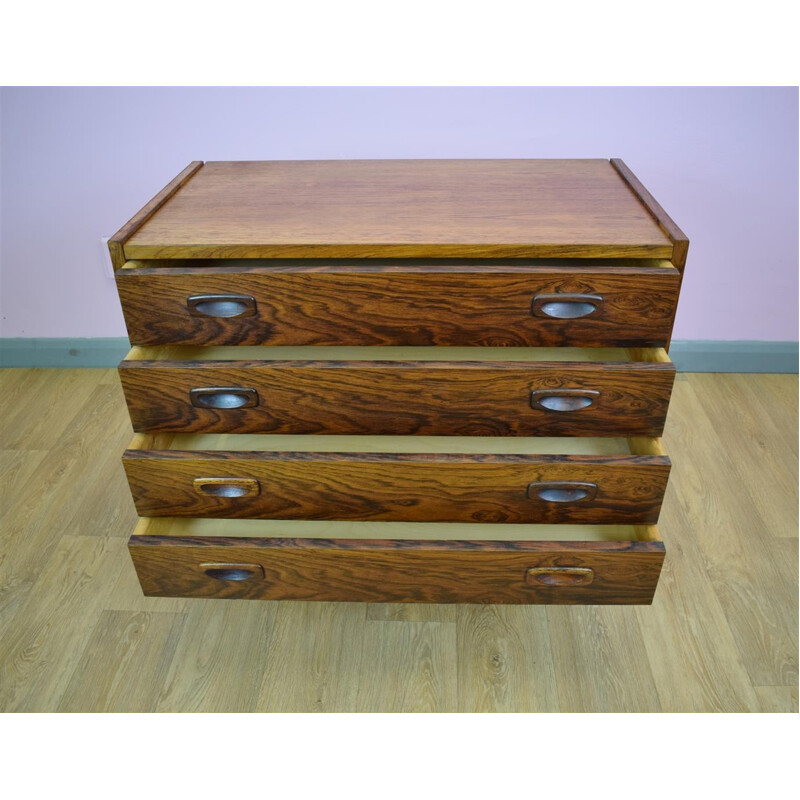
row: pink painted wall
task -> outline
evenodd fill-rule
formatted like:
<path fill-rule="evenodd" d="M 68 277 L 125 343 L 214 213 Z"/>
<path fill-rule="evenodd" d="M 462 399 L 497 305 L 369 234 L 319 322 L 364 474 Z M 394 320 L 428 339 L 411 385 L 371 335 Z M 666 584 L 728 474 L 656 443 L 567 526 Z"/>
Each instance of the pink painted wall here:
<path fill-rule="evenodd" d="M 798 277 L 798 92 L 792 88 L 4 88 L 1 95 L 2 259 L 0 274 L 2 337 L 109 337 L 126 335 L 113 282 L 102 271 L 99 238 L 110 234 L 191 160 L 390 158 L 445 158 L 622 157 L 688 234 L 692 242 L 674 338 L 720 340 L 797 340 Z"/>

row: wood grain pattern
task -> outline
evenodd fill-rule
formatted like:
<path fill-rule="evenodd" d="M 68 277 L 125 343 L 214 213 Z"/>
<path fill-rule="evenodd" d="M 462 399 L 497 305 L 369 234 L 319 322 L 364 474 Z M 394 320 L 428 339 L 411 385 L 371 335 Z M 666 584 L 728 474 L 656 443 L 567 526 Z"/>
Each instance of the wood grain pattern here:
<path fill-rule="evenodd" d="M 124 248 L 126 242 L 141 226 L 157 212 L 203 167 L 203 161 L 193 161 L 143 207 L 121 228 L 108 240 L 108 245 L 113 267 L 116 271 L 121 268 L 127 260 Z"/>
<path fill-rule="evenodd" d="M 184 613 L 106 611 L 100 614 L 87 645 L 57 708 L 60 713 L 80 712 L 88 707 L 101 711 L 120 712 L 146 712 L 150 703 L 142 702 L 148 691 L 148 687 L 165 685 L 168 680 L 169 665 L 173 662 L 185 621 Z M 97 660 L 96 653 L 100 650 L 114 654 L 107 660 Z M 150 646 L 151 641 L 159 642 L 157 646 Z"/>
<path fill-rule="evenodd" d="M 351 709 L 362 713 L 373 707 L 377 697 L 381 697 L 386 712 L 435 713 L 443 712 L 457 701 L 457 663 L 454 657 L 456 646 L 456 631 L 454 625 L 440 625 L 429 622 L 409 622 L 399 626 L 387 621 L 371 621 L 363 627 L 363 652 L 371 655 L 369 674 Z"/>
<path fill-rule="evenodd" d="M 644 656 L 645 644 L 640 628 L 634 623 L 639 609 L 609 609 L 589 605 L 577 607 L 548 606 L 544 609 L 552 670 L 557 678 L 560 711 L 572 713 L 633 712 L 645 713 L 658 711 L 661 706 L 650 662 Z M 646 613 L 660 607 L 663 589 L 663 576 L 653 605 L 640 609 Z M 670 557 L 665 562 L 665 572 L 673 550 L 670 546 Z"/>
<path fill-rule="evenodd" d="M 725 433 L 727 458 L 715 465 L 716 449 L 700 448 L 688 459 L 675 485 L 676 499 L 686 517 L 688 529 L 706 531 L 693 550 L 721 606 L 733 636 L 744 655 L 742 663 L 754 685 L 783 685 L 798 682 L 798 605 L 796 601 L 779 609 L 783 593 L 797 590 L 797 546 L 788 552 L 777 545 L 779 535 L 795 545 L 798 528 L 797 483 L 789 488 L 776 472 L 767 489 L 758 469 L 747 470 L 742 460 L 753 459 L 763 467 L 766 455 L 779 449 L 789 455 L 796 446 L 796 420 L 775 427 L 769 419 L 761 419 L 755 439 L 751 426 L 759 414 L 758 403 L 744 401 L 736 386 L 738 375 L 697 375 L 683 393 L 683 405 L 671 415 L 673 437 L 685 451 L 699 436 L 703 442 L 718 434 L 720 426 L 732 428 Z M 784 509 L 784 515 L 778 519 L 761 510 L 764 504 L 759 495 L 766 490 L 773 494 L 772 505 Z M 789 475 L 796 474 L 796 454 L 781 470 Z M 734 487 L 724 501 L 720 499 L 727 486 Z M 738 403 L 718 399 L 730 394 Z M 753 586 L 769 587 L 764 593 L 755 591 Z"/>
<path fill-rule="evenodd" d="M 390 257 L 671 257 L 674 246 L 606 159 L 578 160 L 426 160 L 207 162 L 200 173 L 126 241 L 125 253 L 129 258 Z"/>
<path fill-rule="evenodd" d="M 659 542 L 603 542 L 581 543 L 537 542 L 429 542 L 407 541 L 187 538 L 132 535 L 129 547 L 145 595 L 166 596 L 365 602 L 508 603 L 591 603 L 644 604 L 651 603 L 664 557 L 664 545 Z M 547 566 L 569 566 L 590 568 L 595 576 L 590 585 L 558 587 L 527 584 L 525 579 L 528 568 Z M 200 565 L 210 561 L 260 564 L 266 577 L 239 581 L 218 580 L 208 576 Z"/>
<path fill-rule="evenodd" d="M 43 697 L 48 690 L 60 697 L 66 690 L 72 673 L 77 667 L 82 652 L 87 643 L 95 620 L 109 599 L 119 573 L 130 566 L 119 560 L 119 554 L 125 552 L 124 539 L 95 536 L 61 536 L 49 545 L 38 566 L 36 582 L 18 604 L 3 603 L 3 616 L 12 613 L 19 623 L 5 631 L 0 656 L 0 707 L 5 711 L 44 711 L 47 707 Z M 9 559 L 4 558 L 0 600 L 7 601 L 7 590 L 17 588 L 6 572 Z M 37 582 L 47 586 L 46 597 L 35 591 Z M 57 660 L 61 667 L 56 674 L 51 673 L 48 665 Z M 61 484 L 61 491 L 65 492 L 66 486 Z"/>
<path fill-rule="evenodd" d="M 366 614 L 371 606 L 354 603 L 191 603 L 205 607 L 219 606 L 269 611 L 273 609 L 274 617 L 269 626 L 261 625 L 268 633 L 268 646 L 261 651 L 261 661 L 253 671 L 261 678 L 261 690 L 249 698 L 250 704 L 280 712 L 287 712 L 301 708 L 311 712 L 351 712 L 357 710 L 357 702 L 369 703 L 364 699 L 370 685 L 382 686 L 382 675 L 376 673 L 377 650 L 367 657 L 368 667 L 361 667 L 367 633 Z M 405 664 L 416 662 L 406 654 Z M 449 649 L 436 646 L 450 656 Z M 431 678 L 435 681 L 440 677 L 437 671 Z M 344 641 L 350 642 L 349 646 L 339 646 Z M 240 648 L 232 642 L 234 652 Z M 236 675 L 232 674 L 232 682 L 237 682 Z M 209 688 L 203 685 L 203 696 Z"/>
<path fill-rule="evenodd" d="M 586 606 L 227 602 L 143 596 L 126 544 L 137 518 L 119 456 L 132 435 L 115 369 L 8 369 L 0 371 L 0 415 L 11 435 L 0 452 L 0 551 L 0 708 L 3 712 L 104 711 L 296 712 L 413 710 L 425 706 L 448 712 L 797 712 L 797 679 L 786 667 L 797 652 L 797 507 L 789 509 L 784 478 L 797 472 L 797 375 L 679 375 L 663 442 L 675 462 L 659 524 L 668 552 L 652 606 Z M 41 413 L 40 397 L 62 396 L 58 414 Z M 720 398 L 729 396 L 737 412 L 737 426 Z M 98 389 L 114 390 L 98 410 Z"/>
<path fill-rule="evenodd" d="M 403 266 L 379 262 L 374 265 L 329 263 L 314 265 L 159 268 L 128 268 L 117 271 L 117 283 L 131 343 L 142 345 L 174 343 L 193 344 L 353 345 L 622 346 L 661 346 L 667 341 L 676 307 L 679 273 L 665 261 L 653 261 L 654 266 L 628 267 L 595 265 L 582 267 L 531 263 L 526 266 L 411 264 Z M 190 315 L 186 299 L 194 295 L 232 293 L 252 296 L 256 302 L 256 315 L 225 319 Z M 540 294 L 587 294 L 603 298 L 594 312 L 585 318 L 557 319 L 532 315 L 532 300 Z"/>
<path fill-rule="evenodd" d="M 188 601 L 185 616 L 186 629 L 194 631 L 199 635 L 182 637 L 168 675 L 157 686 L 158 698 L 153 711 L 170 713 L 204 711 L 217 712 L 246 712 L 261 689 L 266 669 L 265 652 L 271 651 L 272 637 L 278 610 L 277 604 L 227 603 L 206 603 Z M 178 601 L 153 600 L 155 604 Z"/>
<path fill-rule="evenodd" d="M 683 278 L 685 265 L 688 253 L 689 241 L 686 235 L 621 159 L 612 157 L 611 163 L 634 194 L 646 207 L 661 229 L 669 238 L 673 246 L 672 262 L 680 273 L 678 287 L 679 294 Z M 675 317 L 672 322 L 666 347 L 669 349 Z"/>
<path fill-rule="evenodd" d="M 500 362 L 453 362 L 219 361 L 185 362 L 149 360 L 125 360 L 119 371 L 135 431 L 189 432 L 480 435 L 661 436 L 675 371 L 671 364 L 652 363 Z M 192 407 L 188 392 L 197 387 L 254 387 L 259 399 L 256 407 L 221 409 Z M 587 389 L 600 392 L 592 406 L 576 411 L 557 412 L 531 408 L 530 393 L 541 389 Z"/>
<path fill-rule="evenodd" d="M 143 516 L 176 516 L 299 519 L 405 520 L 409 521 L 526 523 L 531 522 L 656 523 L 669 473 L 669 458 L 654 456 L 578 456 L 328 453 L 126 450 L 123 461 L 138 513 Z M 547 502 L 526 492 L 529 482 L 576 481 L 596 483 L 598 492 L 591 500 L 574 502 Z M 261 489 L 256 495 L 233 498 L 198 494 L 192 483 L 205 476 L 225 476 L 231 480 L 256 479 Z"/>
<path fill-rule="evenodd" d="M 679 270 L 683 270 L 688 252 L 689 240 L 680 228 L 628 167 L 621 158 L 612 158 L 610 162 L 634 194 L 643 204 L 663 231 L 673 244 L 672 262 Z"/>
<path fill-rule="evenodd" d="M 469 713 L 513 713 L 556 712 L 560 710 L 557 674 L 554 669 L 548 632 L 547 615 L 552 606 L 471 605 L 459 606 L 422 606 L 418 604 L 389 606 L 400 609 L 431 608 L 454 609 L 457 644 L 459 710 Z M 566 614 L 579 609 L 574 606 L 564 606 Z"/>
<path fill-rule="evenodd" d="M 767 393 L 765 385 L 780 379 L 778 375 L 764 375 L 756 385 L 749 375 L 700 373 L 692 376 L 694 391 L 698 399 L 698 406 L 702 403 L 703 415 L 698 420 L 698 425 L 707 425 L 706 418 L 735 419 L 737 424 L 731 427 L 726 450 L 728 457 L 725 471 L 729 479 L 745 488 L 749 502 L 753 503 L 771 537 L 797 541 L 798 479 L 798 441 L 793 437 L 787 437 L 785 421 L 763 402 L 766 395 L 770 397 L 770 405 L 777 405 L 775 391 Z M 746 463 L 750 458 L 762 463 L 769 458 L 775 443 L 783 438 L 796 459 L 794 463 L 774 472 L 765 470 L 753 471 Z M 787 406 L 796 408 L 797 396 Z M 746 536 L 747 524 L 742 533 Z"/>

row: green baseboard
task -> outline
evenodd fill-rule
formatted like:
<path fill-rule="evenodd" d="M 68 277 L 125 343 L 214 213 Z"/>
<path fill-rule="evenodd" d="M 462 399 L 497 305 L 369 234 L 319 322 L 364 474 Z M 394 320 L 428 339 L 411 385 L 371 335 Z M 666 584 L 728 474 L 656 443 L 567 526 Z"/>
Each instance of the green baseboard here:
<path fill-rule="evenodd" d="M 748 373 L 797 373 L 800 352 L 798 342 L 786 341 L 728 341 L 674 340 L 670 348 L 670 356 L 679 372 L 706 372 L 721 373 L 725 372 Z"/>
<path fill-rule="evenodd" d="M 116 367 L 130 349 L 128 338 L 0 338 L 0 367 Z"/>
<path fill-rule="evenodd" d="M 798 342 L 720 341 L 677 341 L 672 343 L 669 353 L 679 372 L 798 373 Z M 89 338 L 79 339 L 57 338 L 0 338 L 0 367 L 114 367 L 124 358 L 130 346 L 127 338 Z"/>

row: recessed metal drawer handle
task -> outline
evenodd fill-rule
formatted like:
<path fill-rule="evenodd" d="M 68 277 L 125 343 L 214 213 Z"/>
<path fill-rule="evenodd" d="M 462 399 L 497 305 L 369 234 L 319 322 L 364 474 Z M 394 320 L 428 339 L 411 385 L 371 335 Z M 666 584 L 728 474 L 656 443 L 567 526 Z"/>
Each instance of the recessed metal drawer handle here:
<path fill-rule="evenodd" d="M 596 496 L 598 485 L 588 482 L 566 481 L 555 481 L 553 482 L 533 482 L 528 485 L 527 492 L 528 499 L 537 499 L 554 503 L 571 503 L 591 500 Z"/>
<path fill-rule="evenodd" d="M 254 388 L 232 387 L 208 387 L 206 388 L 197 388 L 190 390 L 190 401 L 193 406 L 202 408 L 223 409 L 231 409 L 258 406 L 258 393 Z"/>
<path fill-rule="evenodd" d="M 532 408 L 541 410 L 558 412 L 577 411 L 591 406 L 599 396 L 599 391 L 578 389 L 546 389 L 531 391 L 530 402 Z"/>
<path fill-rule="evenodd" d="M 532 299 L 531 310 L 533 315 L 558 319 L 572 319 L 585 317 L 594 313 L 603 301 L 603 297 L 598 295 L 557 293 L 537 295 Z"/>
<path fill-rule="evenodd" d="M 187 307 L 191 316 L 201 316 L 219 318 L 232 318 L 253 316 L 256 312 L 256 302 L 254 297 L 245 295 L 227 294 L 204 294 L 187 297 Z"/>
<path fill-rule="evenodd" d="M 252 478 L 218 477 L 212 478 L 196 478 L 193 482 L 193 486 L 198 494 L 223 498 L 235 498 L 257 496 L 261 490 L 258 480 Z"/>
<path fill-rule="evenodd" d="M 602 296 L 586 294 L 560 294 L 544 294 L 535 296 L 532 301 L 531 311 L 534 316 L 547 317 L 557 319 L 573 319 L 586 317 L 594 313 L 603 301 Z"/>
<path fill-rule="evenodd" d="M 263 567 L 257 564 L 223 563 L 204 563 L 199 565 L 207 576 L 218 580 L 231 581 L 242 581 L 255 578 L 264 579 L 264 574 Z"/>
<path fill-rule="evenodd" d="M 561 586 L 568 587 L 588 585 L 592 583 L 594 576 L 593 570 L 589 568 L 577 567 L 538 567 L 529 569 L 526 574 L 525 582 L 530 585 L 556 587 Z"/>

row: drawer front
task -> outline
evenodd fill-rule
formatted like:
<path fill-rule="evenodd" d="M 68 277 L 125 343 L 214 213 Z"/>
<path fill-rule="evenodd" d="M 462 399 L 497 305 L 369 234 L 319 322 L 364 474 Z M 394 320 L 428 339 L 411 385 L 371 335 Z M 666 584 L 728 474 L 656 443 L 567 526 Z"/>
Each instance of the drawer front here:
<path fill-rule="evenodd" d="M 662 346 L 668 341 L 677 301 L 680 276 L 674 267 L 458 267 L 454 266 L 370 267 L 328 265 L 315 267 L 143 268 L 118 270 L 117 282 L 130 340 L 134 344 L 315 345 Z"/>
<path fill-rule="evenodd" d="M 294 519 L 536 523 L 656 523 L 669 474 L 669 459 L 663 456 L 418 455 L 365 453 L 211 452 L 127 450 L 123 461 L 138 513 L 143 517 L 167 516 Z"/>
<path fill-rule="evenodd" d="M 402 541 L 199 538 L 133 536 L 128 546 L 144 592 L 147 596 L 370 602 L 624 604 L 647 604 L 652 601 L 664 556 L 662 542 L 567 543 L 551 542 L 431 542 Z"/>
<path fill-rule="evenodd" d="M 134 431 L 201 432 L 427 435 L 641 436 L 658 437 L 662 433 L 675 371 L 672 363 L 493 362 L 210 362 L 122 361 L 120 372 Z"/>

